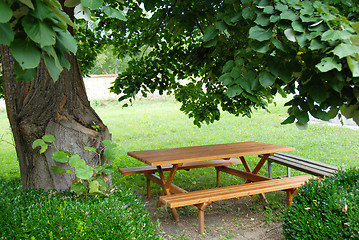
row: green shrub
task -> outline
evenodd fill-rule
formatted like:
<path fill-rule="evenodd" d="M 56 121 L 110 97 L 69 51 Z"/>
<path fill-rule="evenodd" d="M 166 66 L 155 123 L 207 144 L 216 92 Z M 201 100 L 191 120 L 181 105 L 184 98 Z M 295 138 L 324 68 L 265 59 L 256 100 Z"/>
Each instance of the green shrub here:
<path fill-rule="evenodd" d="M 155 228 L 141 202 L 131 191 L 123 189 L 117 189 L 108 197 L 103 198 L 96 196 L 85 199 L 83 198 L 74 198 L 70 192 L 44 192 L 40 190 L 22 190 L 19 180 L 6 181 L 0 178 L 0 239 L 158 239 Z"/>
<path fill-rule="evenodd" d="M 283 235 L 288 239 L 359 239 L 359 168 L 339 171 L 335 176 L 327 178 L 323 180 L 318 179 L 312 180 L 299 189 L 297 196 L 294 198 L 293 205 L 285 212 L 284 216 Z"/>

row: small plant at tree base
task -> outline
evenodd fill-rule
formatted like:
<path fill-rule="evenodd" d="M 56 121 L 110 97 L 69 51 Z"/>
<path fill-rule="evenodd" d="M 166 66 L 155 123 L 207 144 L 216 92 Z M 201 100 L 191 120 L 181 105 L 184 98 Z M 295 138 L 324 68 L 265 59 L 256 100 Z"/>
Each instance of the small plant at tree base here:
<path fill-rule="evenodd" d="M 71 152 L 58 149 L 54 142 L 56 138 L 52 135 L 48 134 L 39 139 L 36 139 L 32 144 L 33 149 L 40 147 L 40 154 L 44 153 L 49 147 L 54 147 L 57 151 L 53 153 L 52 157 L 55 161 L 66 164 L 66 168 L 55 166 L 50 167 L 55 174 L 73 174 L 70 166 L 75 169 L 75 178 L 72 184 L 71 191 L 78 195 L 85 195 L 86 197 L 90 194 L 94 194 L 105 195 L 106 187 L 106 181 L 108 180 L 108 176 L 114 172 L 113 167 L 108 164 L 104 164 L 101 166 L 92 167 L 85 163 L 87 162 L 78 155 Z M 116 145 L 109 140 L 102 141 L 105 147 L 100 150 L 98 153 L 95 148 L 89 147 L 83 148 L 87 151 L 91 151 L 96 153 L 101 160 L 102 151 L 106 158 L 113 159 L 115 155 L 115 150 Z"/>

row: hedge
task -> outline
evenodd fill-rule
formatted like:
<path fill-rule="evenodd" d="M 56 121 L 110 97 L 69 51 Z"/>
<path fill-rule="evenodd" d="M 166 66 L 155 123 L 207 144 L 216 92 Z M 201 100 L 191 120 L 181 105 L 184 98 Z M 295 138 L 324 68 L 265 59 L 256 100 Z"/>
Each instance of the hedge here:
<path fill-rule="evenodd" d="M 19 180 L 8 180 L 0 179 L 0 239 L 157 239 L 159 238 L 147 211 L 139 199 L 129 190 L 117 188 L 109 197 L 73 198 L 70 192 L 44 192 L 40 190 L 22 190 Z"/>
<path fill-rule="evenodd" d="M 283 229 L 283 234 L 286 239 L 359 239 L 359 168 L 353 168 L 346 171 L 342 170 L 332 177 L 321 179 L 312 180 L 300 188 L 297 195 L 294 199 L 293 204 L 284 214 Z"/>

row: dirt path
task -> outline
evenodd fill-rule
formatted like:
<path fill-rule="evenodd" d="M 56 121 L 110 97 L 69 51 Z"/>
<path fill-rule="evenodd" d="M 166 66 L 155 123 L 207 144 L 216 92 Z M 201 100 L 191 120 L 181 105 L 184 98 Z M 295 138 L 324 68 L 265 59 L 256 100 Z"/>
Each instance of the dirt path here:
<path fill-rule="evenodd" d="M 198 228 L 198 221 L 197 208 L 192 206 L 177 209 L 180 220 L 178 223 L 173 219 L 171 211 L 163 206 L 159 208 L 156 207 L 158 195 L 153 196 L 148 200 L 146 196 L 142 195 L 143 203 L 149 211 L 153 222 L 157 224 L 157 228 L 161 235 L 166 239 L 189 239 L 193 240 L 212 239 L 222 239 L 255 240 L 270 239 L 275 240 L 283 238 L 282 234 L 281 222 L 279 222 L 281 213 L 279 209 L 273 210 L 257 196 L 253 197 L 243 197 L 241 198 L 215 202 L 206 207 L 205 214 L 205 235 L 199 235 Z M 285 193 L 278 193 L 277 197 L 285 202 Z M 285 208 L 284 204 L 282 207 Z"/>

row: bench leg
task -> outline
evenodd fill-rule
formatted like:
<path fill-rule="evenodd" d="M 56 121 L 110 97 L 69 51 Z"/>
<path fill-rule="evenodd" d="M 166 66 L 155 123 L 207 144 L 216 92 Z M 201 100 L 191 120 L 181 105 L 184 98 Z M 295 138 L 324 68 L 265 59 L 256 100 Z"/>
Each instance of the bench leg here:
<path fill-rule="evenodd" d="M 196 205 L 195 205 L 198 209 L 198 220 L 199 228 L 199 232 L 202 236 L 204 233 L 204 211 L 207 205 L 211 203 L 210 202 L 208 203 L 204 203 Z"/>
<path fill-rule="evenodd" d="M 221 172 L 216 166 L 216 174 L 217 186 L 220 186 L 221 184 Z"/>
<path fill-rule="evenodd" d="M 147 198 L 149 199 L 151 196 L 151 180 L 149 178 L 145 178 L 147 179 Z"/>
<path fill-rule="evenodd" d="M 272 179 L 272 172 L 271 161 L 268 160 L 267 165 L 268 163 L 268 177 Z"/>
<path fill-rule="evenodd" d="M 289 189 L 285 192 L 287 192 L 287 206 L 291 206 L 292 205 L 293 195 L 297 190 L 297 188 L 293 188 L 295 189 Z"/>

